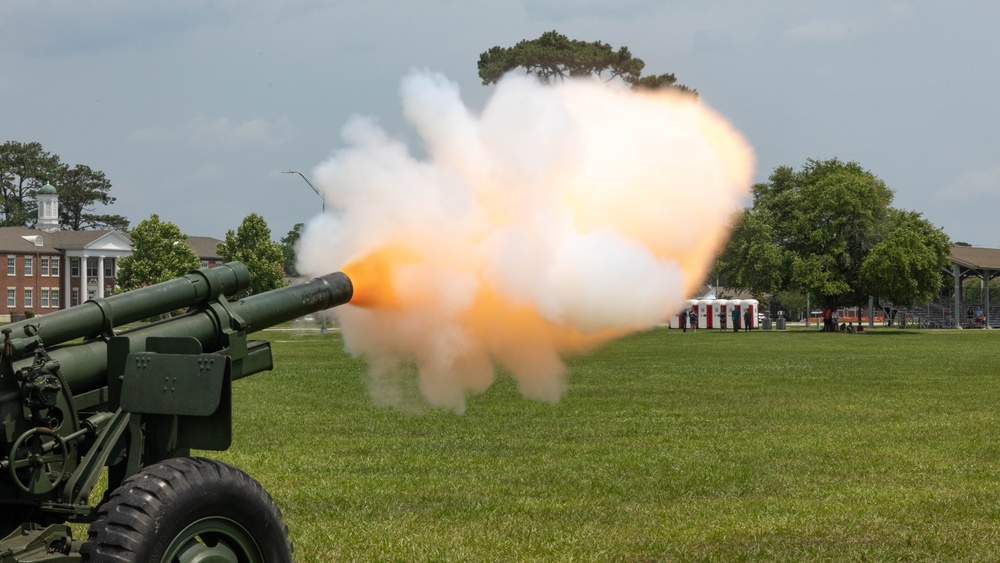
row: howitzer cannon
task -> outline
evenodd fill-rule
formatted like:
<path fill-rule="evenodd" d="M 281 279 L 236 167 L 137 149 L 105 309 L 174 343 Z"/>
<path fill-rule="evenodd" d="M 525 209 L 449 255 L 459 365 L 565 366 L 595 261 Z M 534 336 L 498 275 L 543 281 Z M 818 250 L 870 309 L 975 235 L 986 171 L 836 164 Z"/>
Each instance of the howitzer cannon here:
<path fill-rule="evenodd" d="M 279 562 L 291 559 L 291 547 L 281 513 L 258 483 L 238 469 L 213 460 L 189 457 L 190 449 L 227 450 L 231 441 L 231 381 L 272 368 L 270 344 L 246 339 L 249 333 L 351 301 L 354 289 L 346 275 L 338 273 L 230 302 L 227 298 L 249 288 L 249 271 L 238 262 L 211 269 L 204 268 L 177 279 L 5 326 L 0 357 L 0 563 L 102 561 L 171 562 Z M 87 501 L 105 468 L 108 486 L 102 501 L 93 507 Z M 184 309 L 183 314 L 116 332 L 119 326 Z M 90 523 L 87 541 L 73 540 L 68 523 Z"/>

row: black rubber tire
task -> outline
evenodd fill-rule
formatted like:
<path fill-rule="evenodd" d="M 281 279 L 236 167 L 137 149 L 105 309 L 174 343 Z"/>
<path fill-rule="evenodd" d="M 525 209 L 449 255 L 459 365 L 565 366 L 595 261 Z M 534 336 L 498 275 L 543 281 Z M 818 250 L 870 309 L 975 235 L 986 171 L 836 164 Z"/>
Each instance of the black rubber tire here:
<path fill-rule="evenodd" d="M 177 551 L 178 544 L 185 543 L 197 549 L 222 549 L 232 547 L 240 562 L 291 563 L 292 547 L 279 509 L 261 485 L 244 472 L 221 462 L 204 458 L 176 458 L 149 466 L 126 480 L 98 509 L 98 518 L 89 526 L 88 539 L 81 548 L 82 560 L 93 563 L 167 563 L 177 560 L 166 553 Z M 195 540 L 210 547 L 193 544 Z"/>

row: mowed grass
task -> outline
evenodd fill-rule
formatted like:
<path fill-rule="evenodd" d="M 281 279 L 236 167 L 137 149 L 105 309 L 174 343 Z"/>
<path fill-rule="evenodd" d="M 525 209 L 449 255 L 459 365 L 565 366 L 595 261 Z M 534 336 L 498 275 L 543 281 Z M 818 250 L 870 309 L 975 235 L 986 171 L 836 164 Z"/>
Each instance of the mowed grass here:
<path fill-rule="evenodd" d="M 877 331 L 864 335 L 821 334 L 816 332 L 688 333 L 659 329 L 615 341 L 593 354 L 569 361 L 568 394 L 556 405 L 521 399 L 512 380 L 503 374 L 487 393 L 471 398 L 465 415 L 434 409 L 406 413 L 374 406 L 367 394 L 364 362 L 345 355 L 337 334 L 267 332 L 256 335 L 272 341 L 276 370 L 234 383 L 234 445 L 227 453 L 206 453 L 242 468 L 264 484 L 284 513 L 299 561 L 858 561 L 1000 561 L 1000 333 L 988 331 Z"/>

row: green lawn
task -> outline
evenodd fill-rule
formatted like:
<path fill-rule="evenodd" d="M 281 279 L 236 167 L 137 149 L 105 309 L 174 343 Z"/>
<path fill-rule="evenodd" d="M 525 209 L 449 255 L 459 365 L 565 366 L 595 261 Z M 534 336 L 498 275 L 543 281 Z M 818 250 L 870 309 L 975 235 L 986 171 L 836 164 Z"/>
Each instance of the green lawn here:
<path fill-rule="evenodd" d="M 570 361 L 568 395 L 555 406 L 523 400 L 505 375 L 485 394 L 471 399 L 465 415 L 432 409 L 406 413 L 374 407 L 365 391 L 365 364 L 344 354 L 337 334 L 266 332 L 257 336 L 273 341 L 276 370 L 234 383 L 235 438 L 230 452 L 209 454 L 241 467 L 264 484 L 285 514 L 299 561 L 791 561 L 1000 560 L 1000 442 L 997 437 L 1000 390 L 1000 333 L 989 331 L 876 331 L 862 336 L 810 332 L 690 333 L 660 329 L 614 342 L 593 355 Z"/>

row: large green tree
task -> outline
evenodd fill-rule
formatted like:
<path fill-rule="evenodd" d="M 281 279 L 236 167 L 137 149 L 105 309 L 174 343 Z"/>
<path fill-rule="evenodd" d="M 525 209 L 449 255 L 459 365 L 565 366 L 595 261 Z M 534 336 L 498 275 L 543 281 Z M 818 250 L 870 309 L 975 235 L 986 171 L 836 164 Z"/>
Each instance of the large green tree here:
<path fill-rule="evenodd" d="M 926 302 L 936 297 L 942 283 L 941 267 L 946 265 L 951 245 L 948 237 L 914 212 L 894 211 L 891 223 L 892 227 L 884 239 L 877 244 L 866 257 L 861 267 L 860 278 L 862 286 L 868 288 L 872 294 L 890 298 L 894 302 L 906 306 L 918 302 Z"/>
<path fill-rule="evenodd" d="M 226 235 L 225 241 L 219 245 L 218 250 L 221 256 L 227 261 L 240 261 L 247 267 L 250 273 L 251 283 L 248 294 L 257 294 L 287 285 L 283 269 L 284 257 L 281 245 L 271 240 L 271 231 L 263 218 L 254 212 L 245 217 L 237 231 L 229 230 Z"/>
<path fill-rule="evenodd" d="M 58 156 L 45 151 L 39 142 L 22 143 L 14 141 L 8 141 L 0 145 L 0 226 L 23 226 L 34 220 L 37 214 L 37 204 L 32 196 L 37 189 L 47 183 L 55 184 L 63 167 Z"/>
<path fill-rule="evenodd" d="M 152 214 L 150 218 L 139 223 L 130 233 L 133 245 L 132 254 L 120 260 L 117 277 L 117 285 L 120 290 L 127 291 L 169 280 L 188 273 L 200 267 L 200 260 L 196 253 L 186 244 L 187 236 L 173 223 L 161 221 L 158 215 Z"/>
<path fill-rule="evenodd" d="M 117 200 L 110 195 L 111 183 L 101 171 L 94 170 L 84 165 L 77 165 L 71 169 L 67 167 L 60 173 L 56 187 L 59 198 L 60 222 L 64 229 L 76 231 L 86 228 L 99 229 L 107 228 L 128 231 L 129 221 L 121 215 L 97 214 L 92 211 L 95 204 L 111 205 Z"/>
<path fill-rule="evenodd" d="M 731 239 L 720 255 L 718 266 L 730 285 L 759 293 L 769 293 L 781 290 L 798 290 L 819 298 L 829 305 L 866 304 L 869 295 L 875 295 L 905 306 L 932 296 L 940 290 L 940 269 L 948 263 L 948 238 L 916 213 L 905 213 L 891 207 L 893 193 L 882 180 L 856 163 L 832 159 L 827 161 L 810 160 L 798 171 L 786 166 L 777 168 L 767 182 L 753 185 L 753 203 L 736 218 Z M 890 283 L 892 276 L 908 275 L 915 284 Z"/>
<path fill-rule="evenodd" d="M 572 40 L 555 31 L 547 31 L 536 39 L 520 41 L 512 47 L 495 46 L 480 54 L 478 65 L 478 73 L 484 85 L 495 83 L 504 75 L 517 68 L 523 68 L 527 73 L 534 74 L 545 83 L 570 77 L 597 76 L 607 80 L 620 79 L 634 87 L 654 88 L 670 88 L 694 94 L 692 89 L 678 83 L 675 75 L 669 73 L 643 77 L 641 73 L 645 65 L 643 60 L 633 56 L 627 47 L 621 47 L 616 51 L 609 44 L 598 41 L 590 42 Z"/>

